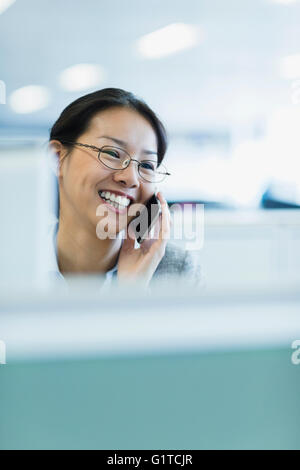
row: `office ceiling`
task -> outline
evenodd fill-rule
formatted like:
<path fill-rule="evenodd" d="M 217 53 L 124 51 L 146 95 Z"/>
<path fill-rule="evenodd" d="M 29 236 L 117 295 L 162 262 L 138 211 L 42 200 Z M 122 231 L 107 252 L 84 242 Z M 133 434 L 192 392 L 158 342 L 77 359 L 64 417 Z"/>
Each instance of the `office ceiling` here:
<path fill-rule="evenodd" d="M 52 100 L 48 108 L 26 115 L 17 114 L 10 109 L 9 103 L 0 106 L 0 120 L 1 134 L 19 129 L 47 130 L 65 106 L 85 92 L 71 93 L 61 90 L 58 81 L 59 73 L 65 68 L 78 63 L 97 63 L 107 70 L 107 78 L 98 87 L 116 86 L 132 91 L 145 99 L 161 116 L 170 130 L 176 132 L 191 130 L 232 127 L 238 123 L 261 122 L 273 109 L 291 105 L 291 81 L 281 78 L 279 71 L 279 60 L 286 55 L 300 53 L 300 3 L 289 5 L 279 5 L 266 0 L 86 0 L 18 0 L 0 16 L 0 79 L 6 83 L 8 101 L 11 92 L 26 85 L 45 85 L 51 90 Z M 141 36 L 174 22 L 181 22 L 197 25 L 203 31 L 203 42 L 192 48 L 161 59 L 147 60 L 138 56 L 135 50 L 135 42 Z"/>

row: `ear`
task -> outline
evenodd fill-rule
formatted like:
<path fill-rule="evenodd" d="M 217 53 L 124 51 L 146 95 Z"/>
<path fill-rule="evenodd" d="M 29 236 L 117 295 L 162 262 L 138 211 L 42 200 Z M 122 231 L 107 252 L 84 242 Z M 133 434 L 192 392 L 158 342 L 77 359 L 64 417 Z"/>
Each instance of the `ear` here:
<path fill-rule="evenodd" d="M 52 155 L 53 161 L 55 165 L 55 172 L 58 179 L 61 175 L 62 177 L 61 168 L 62 162 L 64 158 L 66 155 L 66 151 L 63 145 L 57 140 L 51 140 L 48 145 L 48 149 L 50 154 Z"/>

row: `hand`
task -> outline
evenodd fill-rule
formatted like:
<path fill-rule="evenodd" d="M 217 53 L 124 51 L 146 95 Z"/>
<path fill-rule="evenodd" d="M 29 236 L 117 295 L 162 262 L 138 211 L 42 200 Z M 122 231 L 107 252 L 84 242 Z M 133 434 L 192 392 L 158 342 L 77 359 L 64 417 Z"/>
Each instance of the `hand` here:
<path fill-rule="evenodd" d="M 118 279 L 124 281 L 135 281 L 147 287 L 158 265 L 165 253 L 167 241 L 170 237 L 170 213 L 167 202 L 160 191 L 157 196 L 161 204 L 161 214 L 155 225 L 154 232 L 154 238 L 149 237 L 145 239 L 138 249 L 134 249 L 135 243 L 135 237 L 127 227 L 126 237 L 121 248 L 118 261 Z"/>

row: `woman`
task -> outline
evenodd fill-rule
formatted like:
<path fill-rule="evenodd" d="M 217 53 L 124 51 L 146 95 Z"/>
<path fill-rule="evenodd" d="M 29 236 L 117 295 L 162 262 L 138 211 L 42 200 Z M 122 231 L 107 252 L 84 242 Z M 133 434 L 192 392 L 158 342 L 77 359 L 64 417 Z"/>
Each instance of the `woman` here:
<path fill-rule="evenodd" d="M 84 96 L 69 105 L 63 112 L 52 128 L 50 135 L 50 147 L 58 157 L 59 209 L 59 223 L 55 241 L 57 264 L 60 276 L 76 273 L 97 273 L 105 275 L 107 279 L 114 276 L 121 282 L 130 280 L 148 286 L 153 277 L 164 277 L 171 274 L 180 274 L 194 279 L 196 271 L 189 254 L 175 246 L 167 245 L 170 232 L 170 214 L 166 200 L 160 192 L 156 193 L 161 205 L 161 221 L 155 225 L 157 238 L 145 240 L 136 250 L 134 234 L 128 227 L 134 216 L 129 214 L 132 204 L 144 204 L 155 192 L 157 183 L 168 174 L 162 163 L 167 147 L 166 133 L 163 125 L 152 110 L 143 102 L 130 93 L 117 88 L 108 88 Z M 107 236 L 98 233 L 102 222 L 107 222 L 106 226 Z"/>

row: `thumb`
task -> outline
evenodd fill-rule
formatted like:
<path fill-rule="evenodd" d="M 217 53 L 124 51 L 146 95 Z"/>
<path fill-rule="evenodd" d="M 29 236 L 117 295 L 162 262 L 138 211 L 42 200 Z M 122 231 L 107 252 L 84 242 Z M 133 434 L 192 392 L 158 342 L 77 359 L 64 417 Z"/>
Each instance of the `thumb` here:
<path fill-rule="evenodd" d="M 135 237 L 131 227 L 130 226 L 126 228 L 123 244 L 124 249 L 133 249 L 135 245 Z"/>

